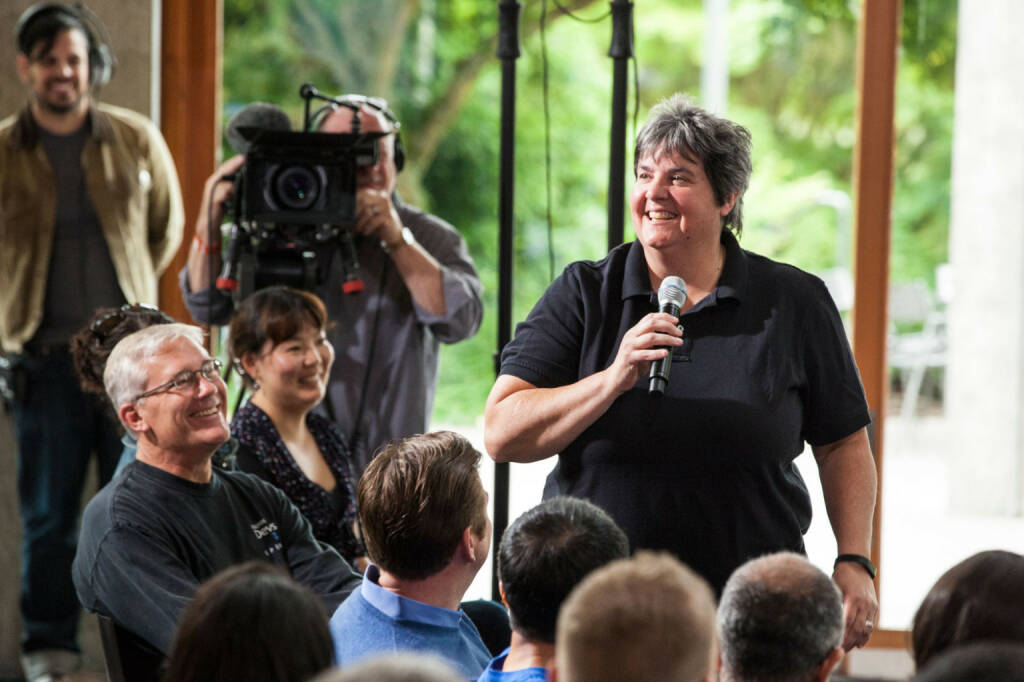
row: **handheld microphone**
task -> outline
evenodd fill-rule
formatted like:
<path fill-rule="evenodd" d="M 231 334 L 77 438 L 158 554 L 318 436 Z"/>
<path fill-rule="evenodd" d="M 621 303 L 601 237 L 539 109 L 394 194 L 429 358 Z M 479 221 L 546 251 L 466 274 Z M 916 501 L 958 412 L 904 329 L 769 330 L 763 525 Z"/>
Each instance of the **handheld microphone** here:
<path fill-rule="evenodd" d="M 240 129 L 245 128 L 279 131 L 292 131 L 292 126 L 289 117 L 281 108 L 274 104 L 263 102 L 254 102 L 247 105 L 232 116 L 226 128 L 225 135 L 229 145 L 236 153 L 246 155 L 252 143 L 241 134 Z"/>
<path fill-rule="evenodd" d="M 662 282 L 658 291 L 659 312 L 667 313 L 677 318 L 687 296 L 685 281 L 677 276 L 668 276 Z M 653 362 L 650 372 L 649 394 L 663 394 L 668 383 L 672 360 L 672 348 L 669 346 L 667 356 Z"/>

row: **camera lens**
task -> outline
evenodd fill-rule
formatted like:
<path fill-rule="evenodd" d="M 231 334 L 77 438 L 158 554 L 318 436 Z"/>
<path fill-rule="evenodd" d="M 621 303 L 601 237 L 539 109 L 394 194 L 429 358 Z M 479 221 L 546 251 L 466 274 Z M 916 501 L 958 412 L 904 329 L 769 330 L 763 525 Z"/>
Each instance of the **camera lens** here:
<path fill-rule="evenodd" d="M 282 167 L 276 175 L 274 182 L 275 196 L 283 208 L 300 210 L 309 208 L 317 199 L 320 193 L 320 182 L 318 176 L 309 167 L 297 165 Z"/>

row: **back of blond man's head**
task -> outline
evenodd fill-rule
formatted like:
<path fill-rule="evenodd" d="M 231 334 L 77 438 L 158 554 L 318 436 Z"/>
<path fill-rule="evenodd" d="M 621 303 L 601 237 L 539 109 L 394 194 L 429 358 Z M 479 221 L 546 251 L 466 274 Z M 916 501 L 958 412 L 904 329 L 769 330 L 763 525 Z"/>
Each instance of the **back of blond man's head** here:
<path fill-rule="evenodd" d="M 638 552 L 633 558 L 613 562 L 589 575 L 573 592 L 564 604 L 559 614 L 556 641 L 557 682 L 628 682 L 657 679 L 667 682 L 697 682 L 709 678 L 713 667 L 715 611 L 714 597 L 708 584 L 690 569 L 666 553 Z"/>

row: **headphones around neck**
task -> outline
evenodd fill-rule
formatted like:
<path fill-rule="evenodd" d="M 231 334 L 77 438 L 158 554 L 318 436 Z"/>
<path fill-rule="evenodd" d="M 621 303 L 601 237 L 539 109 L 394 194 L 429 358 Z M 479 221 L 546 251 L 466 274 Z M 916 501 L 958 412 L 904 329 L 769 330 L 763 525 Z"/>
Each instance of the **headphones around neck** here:
<path fill-rule="evenodd" d="M 393 125 L 391 132 L 394 136 L 394 161 L 397 172 L 401 172 L 404 166 L 405 157 L 404 148 L 401 141 L 400 132 L 401 124 L 396 116 L 389 107 L 387 100 L 377 97 L 369 97 L 358 94 L 349 94 L 333 98 L 333 104 L 326 107 L 322 112 L 322 118 L 314 123 L 311 129 L 318 129 L 324 118 L 339 107 L 344 106 L 355 109 L 366 106 L 378 112 Z"/>
<path fill-rule="evenodd" d="M 17 49 L 27 56 L 36 42 L 44 37 L 40 34 L 36 34 L 32 31 L 48 19 L 57 24 L 51 35 L 67 29 L 74 28 L 81 30 L 87 39 L 90 80 L 90 86 L 98 88 L 108 83 L 116 70 L 117 60 L 109 46 L 110 36 L 96 15 L 81 2 L 77 2 L 74 6 L 57 3 L 37 3 L 26 9 L 17 22 L 14 31 Z"/>

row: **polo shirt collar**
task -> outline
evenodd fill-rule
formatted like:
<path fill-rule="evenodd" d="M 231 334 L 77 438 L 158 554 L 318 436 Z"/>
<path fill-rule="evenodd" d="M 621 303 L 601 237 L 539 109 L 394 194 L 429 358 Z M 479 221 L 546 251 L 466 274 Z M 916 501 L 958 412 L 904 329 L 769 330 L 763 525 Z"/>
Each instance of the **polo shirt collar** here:
<path fill-rule="evenodd" d="M 721 243 L 725 247 L 726 257 L 724 268 L 713 295 L 715 300 L 723 298 L 734 298 L 742 302 L 747 289 L 749 264 L 747 254 L 740 246 L 736 238 L 730 230 L 722 230 Z M 624 268 L 622 295 L 623 300 L 636 296 L 647 296 L 655 300 L 656 294 L 650 287 L 649 273 L 642 245 L 638 240 L 634 240 L 629 247 Z"/>
<path fill-rule="evenodd" d="M 734 298 L 742 302 L 747 290 L 749 270 L 749 262 L 747 254 L 740 246 L 734 234 L 728 230 L 722 230 L 721 242 L 725 248 L 726 256 L 724 267 L 715 290 L 715 298 Z"/>
<path fill-rule="evenodd" d="M 392 620 L 402 620 L 456 630 L 459 628 L 462 615 L 461 611 L 455 611 L 431 605 L 398 595 L 379 586 L 380 569 L 372 563 L 367 569 L 360 589 L 363 598 L 372 606 Z"/>

